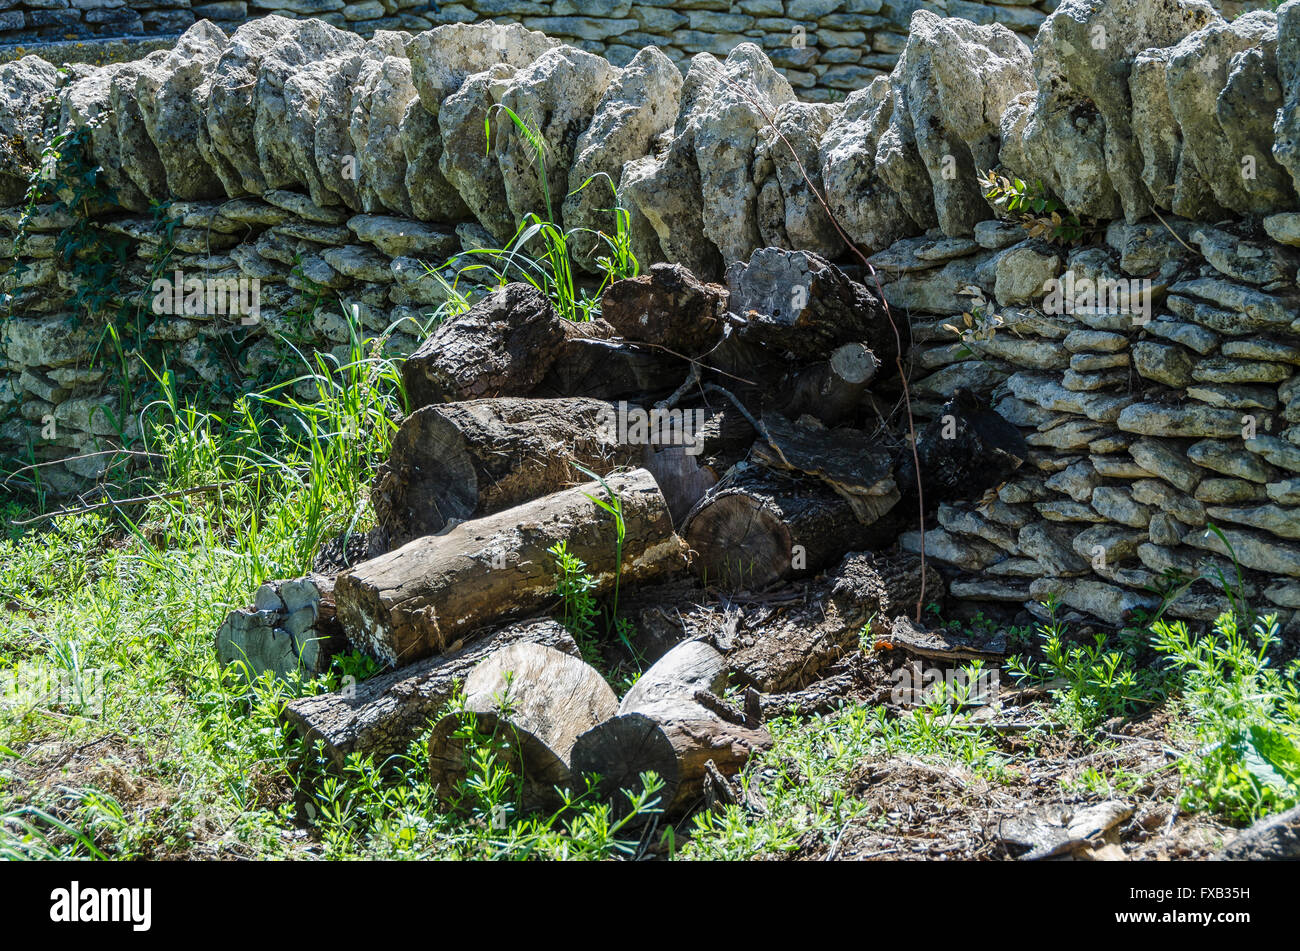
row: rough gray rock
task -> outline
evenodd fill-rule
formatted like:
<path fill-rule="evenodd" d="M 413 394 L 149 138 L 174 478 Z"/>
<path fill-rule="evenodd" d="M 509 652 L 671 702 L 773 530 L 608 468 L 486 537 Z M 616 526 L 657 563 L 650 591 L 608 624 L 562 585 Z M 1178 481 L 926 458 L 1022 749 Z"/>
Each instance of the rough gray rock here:
<path fill-rule="evenodd" d="M 500 96 L 493 149 L 504 180 L 507 202 L 517 225 L 529 213 L 559 224 L 577 141 L 590 124 L 597 104 L 620 72 L 603 58 L 572 47 L 562 46 L 544 52 L 535 62 L 515 73 Z M 537 133 L 544 145 L 540 156 L 510 118 L 509 112 L 516 114 Z M 544 176 L 538 167 L 545 166 Z"/>
<path fill-rule="evenodd" d="M 1274 125 L 1273 157 L 1289 172 L 1296 187 L 1300 190 L 1300 2 L 1290 0 L 1277 8 L 1277 74 L 1283 91 L 1284 99 Z"/>
<path fill-rule="evenodd" d="M 706 94 L 697 98 L 692 119 L 695 155 L 699 169 L 701 214 L 704 232 L 727 262 L 744 260 L 763 242 L 759 233 L 753 166 L 759 136 L 780 105 L 796 98 L 788 82 L 755 44 L 744 43 L 732 50 L 723 63 L 721 73 Z"/>
<path fill-rule="evenodd" d="M 1277 81 L 1277 18 L 1272 12 L 1254 11 L 1228 23 L 1219 19 L 1174 46 L 1167 69 L 1167 86 L 1171 109 L 1182 133 L 1183 147 L 1220 205 L 1239 213 L 1266 213 L 1295 206 L 1296 193 L 1289 175 L 1273 158 L 1273 115 L 1282 104 L 1282 93 Z"/>
<path fill-rule="evenodd" d="M 268 189 L 307 188 L 310 182 L 301 164 L 305 152 L 304 143 L 298 140 L 288 119 L 289 109 L 286 92 L 286 83 L 303 68 L 333 56 L 358 51 L 365 42 L 356 34 L 337 29 L 318 20 L 306 20 L 300 29 L 287 33 L 259 58 L 253 96 L 253 125 L 255 148 L 263 191 Z"/>
<path fill-rule="evenodd" d="M 408 106 L 417 96 L 411 77 L 411 67 L 408 60 L 394 56 L 386 56 L 381 59 L 364 61 L 360 67 L 352 98 L 350 133 L 357 162 L 359 194 L 363 211 L 370 213 L 391 212 L 411 216 L 413 211 L 406 187 L 407 164 L 399 129 Z"/>
<path fill-rule="evenodd" d="M 130 210 L 143 211 L 149 208 L 148 199 L 126 172 L 117 132 L 117 117 L 111 106 L 111 85 L 117 75 L 127 69 L 130 64 L 116 63 L 103 67 L 72 83 L 61 91 L 60 129 L 87 128 L 90 133 L 90 150 L 94 160 L 100 164 L 102 180 L 114 193 L 117 203 Z"/>
<path fill-rule="evenodd" d="M 759 232 L 764 244 L 810 251 L 832 259 L 839 256 L 845 245 L 817 196 L 824 193 L 819 156 L 819 145 L 822 137 L 843 107 L 793 101 L 782 104 L 776 111 L 774 122 L 761 130 L 755 161 Z"/>
<path fill-rule="evenodd" d="M 710 54 L 702 53 L 693 58 L 682 87 L 681 103 L 671 137 L 662 155 L 632 161 L 625 165 L 619 187 L 620 193 L 657 238 L 658 254 L 648 243 L 648 232 L 639 231 L 637 256 L 645 255 L 652 261 L 664 260 L 683 264 L 701 279 L 712 280 L 721 274 L 721 263 L 717 250 L 705 237 L 700 198 L 701 178 L 695 150 L 695 134 L 703 106 L 722 74 L 722 64 Z"/>
<path fill-rule="evenodd" d="M 166 173 L 158 150 L 150 136 L 145 122 L 137 91 L 141 76 L 148 71 L 158 68 L 168 55 L 166 51 L 158 50 L 141 60 L 126 63 L 112 75 L 109 87 L 109 103 L 115 117 L 117 151 L 121 158 L 124 172 L 146 198 L 160 202 L 169 198 Z"/>
<path fill-rule="evenodd" d="M 30 174 L 38 167 L 45 143 L 44 116 L 41 107 L 55 91 L 59 83 L 59 76 L 56 68 L 36 55 L 28 55 L 18 60 L 0 65 L 0 204 L 11 205 L 21 201 L 26 190 Z"/>
<path fill-rule="evenodd" d="M 562 216 L 566 229 L 586 228 L 613 234 L 615 194 L 625 164 L 650 155 L 655 138 L 671 128 L 677 115 L 682 86 L 682 76 L 672 61 L 655 47 L 646 47 L 613 79 L 596 107 L 590 125 L 578 138 L 568 176 L 568 194 L 563 203 Z"/>
<path fill-rule="evenodd" d="M 484 125 L 492 116 L 492 108 L 508 85 L 515 69 L 505 64 L 499 64 L 467 78 L 456 92 L 444 101 L 437 118 L 443 149 L 439 166 L 445 178 L 457 191 L 465 205 L 493 238 L 498 247 L 504 247 L 514 233 L 514 220 L 508 203 L 504 181 L 496 157 L 489 151 Z M 495 130 L 499 130 L 506 117 L 498 113 L 493 120 Z"/>
<path fill-rule="evenodd" d="M 1145 48 L 1170 46 L 1220 18 L 1211 5 L 1202 0 L 1065 0 L 1042 25 L 1034 46 L 1034 68 L 1039 90 L 1033 113 L 1026 126 L 1022 148 L 1029 167 L 1013 166 L 1022 177 L 1039 176 L 1077 214 L 1112 218 L 1121 212 L 1132 222 L 1148 214 L 1152 197 L 1143 176 L 1143 141 L 1158 161 L 1174 148 L 1173 143 L 1151 139 L 1169 134 L 1170 127 L 1135 124 L 1135 100 L 1129 83 L 1134 59 Z M 1160 99 L 1144 106 L 1147 112 L 1163 118 Z"/>
<path fill-rule="evenodd" d="M 497 24 L 487 21 L 479 24 L 462 23 L 445 25 L 413 36 L 406 52 L 411 61 L 413 82 L 427 111 L 436 118 L 445 100 L 458 91 L 469 76 L 485 71 L 498 63 L 521 69 L 531 64 L 547 50 L 560 45 L 558 41 L 517 24 Z"/>
<path fill-rule="evenodd" d="M 912 161 L 913 148 L 928 177 L 932 208 L 940 228 L 949 236 L 971 234 L 976 222 L 992 216 L 978 183 L 978 174 L 996 165 L 1000 143 L 999 122 L 1010 101 L 1033 88 L 1029 50 L 1019 37 L 1001 25 L 979 26 L 960 18 L 941 18 L 923 9 L 913 14 L 907 44 L 891 77 L 893 108 L 891 120 L 876 153 L 884 177 L 899 192 L 924 185 Z"/>
<path fill-rule="evenodd" d="M 843 110 L 825 131 L 820 144 L 821 176 L 831 211 L 852 240 L 863 247 L 868 254 L 885 248 L 902 238 L 919 233 L 924 229 L 909 217 L 899 197 L 881 177 L 875 159 L 878 141 L 888 123 L 892 102 L 889 79 L 879 76 L 866 88 L 850 93 Z"/>
<path fill-rule="evenodd" d="M 469 217 L 470 213 L 457 191 L 443 175 L 440 168 L 442 141 L 437 126 L 437 120 L 427 112 L 417 97 L 408 103 L 400 125 L 401 146 L 406 158 L 405 185 L 414 216 L 423 220 L 449 222 L 458 221 Z"/>

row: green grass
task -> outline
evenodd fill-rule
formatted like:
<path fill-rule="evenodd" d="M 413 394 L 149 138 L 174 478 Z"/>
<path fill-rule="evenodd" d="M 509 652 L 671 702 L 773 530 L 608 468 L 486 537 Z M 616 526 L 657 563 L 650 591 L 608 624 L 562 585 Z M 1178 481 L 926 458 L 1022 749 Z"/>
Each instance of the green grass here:
<path fill-rule="evenodd" d="M 372 519 L 365 493 L 376 463 L 386 455 L 404 399 L 396 366 L 354 340 L 349 360 L 305 357 L 302 376 L 240 401 L 228 415 L 199 411 L 167 396 L 146 411 L 145 447 L 156 464 L 131 482 L 108 489 L 113 498 L 151 496 L 151 500 L 21 525 L 33 514 L 15 501 L 5 504 L 6 536 L 0 543 L 0 670 L 13 688 L 0 699 L 0 857 L 152 858 L 215 854 L 218 849 L 266 857 L 298 855 L 306 842 L 328 857 L 603 857 L 636 851 L 639 832 L 584 795 L 549 817 L 518 813 L 515 782 L 488 744 L 475 749 L 469 785 L 450 814 L 439 808 L 417 744 L 400 762 L 378 764 L 355 757 L 338 776 L 280 724 L 279 715 L 288 699 L 336 687 L 343 675 L 364 667 L 363 658 L 341 658 L 337 670 L 314 681 L 277 682 L 264 675 L 248 685 L 237 671 L 217 666 L 212 637 L 229 609 L 246 604 L 259 583 L 306 572 L 321 541 L 338 532 L 366 530 Z M 653 814 L 656 788 L 653 780 L 631 809 L 632 816 Z"/>
<path fill-rule="evenodd" d="M 998 752 L 992 732 L 968 719 L 965 687 L 953 693 L 940 684 L 928 702 L 896 718 L 883 708 L 852 704 L 832 714 L 804 719 L 791 715 L 767 723 L 775 744 L 772 749 L 753 758 L 740 777 L 744 791 L 757 790 L 765 806 L 762 816 L 750 815 L 743 805 L 728 806 L 719 812 L 700 812 L 695 818 L 692 838 L 682 853 L 687 859 L 742 860 L 775 857 L 819 842 L 829 846 L 847 823 L 864 818 L 870 805 L 850 792 L 854 775 L 865 763 L 903 756 L 939 764 L 959 764 L 975 773 L 995 780 L 1002 776 L 1007 760 Z M 967 682 L 978 681 L 978 670 L 969 669 Z"/>

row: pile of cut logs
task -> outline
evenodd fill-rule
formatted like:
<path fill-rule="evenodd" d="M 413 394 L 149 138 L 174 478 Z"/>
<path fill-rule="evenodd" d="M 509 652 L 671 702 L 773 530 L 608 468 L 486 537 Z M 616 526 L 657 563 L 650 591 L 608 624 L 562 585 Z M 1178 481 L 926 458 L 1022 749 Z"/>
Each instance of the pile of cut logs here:
<path fill-rule="evenodd" d="M 322 673 L 338 651 L 361 650 L 389 669 L 346 690 L 292 701 L 287 722 L 336 762 L 357 751 L 383 761 L 429 730 L 430 767 L 448 796 L 466 767 L 458 717 L 430 722 L 458 689 L 480 728 L 502 737 L 534 803 L 544 804 L 583 775 L 595 775 L 609 797 L 636 786 L 647 769 L 665 779 L 661 803 L 672 814 L 699 803 L 706 777 L 736 774 L 751 753 L 771 744 L 760 719 L 784 693 L 804 689 L 859 643 L 864 626 L 942 596 L 942 581 L 911 556 L 886 551 L 935 502 L 995 485 L 1024 458 L 1016 431 L 967 393 L 909 442 L 900 393 L 901 337 L 882 303 L 862 284 L 814 254 L 768 248 L 728 270 L 726 285 L 700 282 L 681 266 L 662 265 L 606 289 L 600 319 L 578 324 L 560 318 L 544 296 L 526 284 L 509 284 L 440 326 L 403 365 L 411 405 L 371 491 L 378 527 L 364 538 L 326 546 L 312 576 L 264 585 L 251 607 L 233 612 L 216 636 L 219 659 L 259 671 Z M 620 702 L 599 672 L 581 660 L 571 634 L 548 616 L 557 608 L 556 544 L 584 562 L 597 598 L 618 586 L 640 650 L 653 663 Z M 720 699 L 728 683 L 747 690 L 743 710 Z"/>

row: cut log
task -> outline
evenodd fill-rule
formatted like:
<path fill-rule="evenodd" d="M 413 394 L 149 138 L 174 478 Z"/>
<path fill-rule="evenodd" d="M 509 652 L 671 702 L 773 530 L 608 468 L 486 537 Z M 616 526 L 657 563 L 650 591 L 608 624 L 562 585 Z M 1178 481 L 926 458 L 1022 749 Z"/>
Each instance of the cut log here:
<path fill-rule="evenodd" d="M 844 272 L 814 253 L 770 248 L 755 249 L 748 262 L 733 262 L 725 275 L 730 293 L 728 310 L 745 324 L 739 336 L 773 351 L 790 354 L 798 363 L 828 359 L 836 348 L 848 343 L 863 342 L 882 363 L 893 363 L 898 345 L 883 304 L 863 285 L 851 279 Z"/>
<path fill-rule="evenodd" d="M 560 318 L 545 295 L 528 284 L 514 283 L 489 294 L 464 314 L 443 322 L 403 364 L 402 372 L 408 398 L 414 408 L 439 403 L 508 396 L 563 397 L 577 395 L 605 398 L 667 391 L 680 381 L 686 366 L 681 359 L 617 343 L 615 330 L 602 320 L 575 322 Z"/>
<path fill-rule="evenodd" d="M 334 655 L 344 644 L 336 618 L 332 579 L 324 575 L 312 574 L 302 578 L 273 581 L 262 585 L 255 591 L 253 606 L 232 611 L 215 636 L 217 658 L 222 665 L 239 664 L 249 680 L 268 670 L 277 678 L 285 679 L 295 672 L 310 678 L 327 671 Z"/>
<path fill-rule="evenodd" d="M 872 525 L 897 504 L 901 496 L 893 475 L 892 454 L 864 431 L 851 429 L 830 430 L 797 424 L 778 414 L 765 414 L 763 421 L 767 439 L 758 441 L 754 447 L 754 460 L 771 469 L 800 472 L 816 477 L 849 502 L 858 521 L 864 525 Z"/>
<path fill-rule="evenodd" d="M 691 439 L 688 444 L 645 446 L 641 464 L 654 475 L 665 494 L 675 525 L 681 525 L 691 510 L 729 469 L 748 454 L 756 435 L 755 430 L 743 414 L 729 404 L 711 409 L 694 407 L 679 410 L 690 419 Z"/>
<path fill-rule="evenodd" d="M 350 643 L 394 667 L 445 650 L 453 641 L 495 621 L 536 611 L 554 598 L 556 578 L 554 559 L 548 550 L 561 542 L 586 564 L 596 596 L 612 587 L 618 566 L 616 520 L 594 500 L 609 501 L 609 495 L 599 482 L 592 482 L 458 525 L 441 535 L 422 537 L 340 575 L 334 588 L 339 617 Z M 629 583 L 656 578 L 684 568 L 686 548 L 674 532 L 664 497 L 649 472 L 639 469 L 610 476 L 606 481 L 621 504 L 625 535 L 622 547 L 621 577 Z"/>
<path fill-rule="evenodd" d="M 458 649 L 368 679 L 341 692 L 299 698 L 288 703 L 282 719 L 310 744 L 318 741 L 334 766 L 340 769 L 349 753 L 372 755 L 377 763 L 404 752 L 451 698 L 458 683 L 463 683 L 472 669 L 488 656 L 516 643 L 533 643 L 577 657 L 579 650 L 571 635 L 560 624 L 548 619 L 515 622 L 489 632 Z"/>
<path fill-rule="evenodd" d="M 865 528 L 856 518 L 851 504 L 817 479 L 774 473 L 756 465 L 735 466 L 695 507 L 684 522 L 683 533 L 690 548 L 696 553 L 695 567 L 709 583 L 733 590 L 759 590 L 779 580 L 810 574 L 836 561 L 848 551 L 865 547 Z"/>
<path fill-rule="evenodd" d="M 371 494 L 379 524 L 387 530 L 394 547 L 420 536 L 438 533 L 450 523 L 497 512 L 589 479 L 576 466 L 602 473 L 639 464 L 643 449 L 617 442 L 617 427 L 609 425 L 617 410 L 613 403 L 581 398 L 539 399 L 497 398 L 422 407 L 406 418 L 396 434 L 388 461 L 380 465 Z"/>
<path fill-rule="evenodd" d="M 490 737 L 502 765 L 522 780 L 522 807 L 529 810 L 558 804 L 559 792 L 571 787 L 570 758 L 576 737 L 616 714 L 619 700 L 597 670 L 579 659 L 538 644 L 523 643 L 500 649 L 479 663 L 465 680 L 464 712 L 449 713 L 434 726 L 429 743 L 430 776 L 443 802 L 453 801 L 469 767 L 466 730 L 470 728 L 481 738 Z"/>
<path fill-rule="evenodd" d="M 830 359 L 813 365 L 797 374 L 791 395 L 779 408 L 782 414 L 795 420 L 805 414 L 813 416 L 828 427 L 853 422 L 861 409 L 870 384 L 880 370 L 880 362 L 864 343 L 855 342 L 842 345 L 831 353 Z"/>
<path fill-rule="evenodd" d="M 719 343 L 726 325 L 724 319 L 728 292 L 724 286 L 701 281 L 680 264 L 657 263 L 651 266 L 649 273 L 635 278 L 614 282 L 602 295 L 601 316 L 626 340 L 650 342 L 693 358 L 701 357 Z"/>
<path fill-rule="evenodd" d="M 724 776 L 736 775 L 753 752 L 771 748 L 772 738 L 759 723 L 741 712 L 729 709 L 716 695 L 727 679 L 723 658 L 713 647 L 695 640 L 678 645 L 642 675 L 619 706 L 618 715 L 581 734 L 573 747 L 571 764 L 574 774 L 599 776 L 599 792 L 614 804 L 616 812 L 625 812 L 630 802 L 621 792 L 641 790 L 643 773 L 654 772 L 665 782 L 659 796 L 666 815 L 679 815 L 700 801 L 707 763 L 711 760 Z"/>

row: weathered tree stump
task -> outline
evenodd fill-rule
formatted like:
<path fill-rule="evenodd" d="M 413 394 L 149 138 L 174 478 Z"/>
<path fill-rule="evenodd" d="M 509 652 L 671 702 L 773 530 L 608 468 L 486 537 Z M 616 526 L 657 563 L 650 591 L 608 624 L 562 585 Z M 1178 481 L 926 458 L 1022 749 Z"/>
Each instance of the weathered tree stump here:
<path fill-rule="evenodd" d="M 815 253 L 771 248 L 756 249 L 748 262 L 734 262 L 727 270 L 726 279 L 730 294 L 728 310 L 746 323 L 739 334 L 744 339 L 780 353 L 788 353 L 798 362 L 825 361 L 838 346 L 862 341 L 882 363 L 892 363 L 899 348 L 883 304 L 865 287 Z"/>
<path fill-rule="evenodd" d="M 556 576 L 554 559 L 548 550 L 560 542 L 586 564 L 597 594 L 612 587 L 618 565 L 614 517 L 593 500 L 611 501 L 599 482 L 591 482 L 455 526 L 443 535 L 422 537 L 339 575 L 334 589 L 339 617 L 350 643 L 395 667 L 443 651 L 460 638 L 495 621 L 536 611 L 554 598 Z M 674 533 L 666 501 L 650 473 L 641 469 L 610 476 L 606 481 L 622 508 L 625 536 L 622 547 L 621 576 L 627 582 L 647 580 L 679 570 L 685 566 L 685 545 Z"/>
<path fill-rule="evenodd" d="M 717 345 L 726 325 L 724 320 L 728 293 L 724 286 L 701 281 L 680 264 L 653 264 L 648 273 L 635 278 L 614 282 L 602 295 L 602 316 L 620 335 L 628 340 L 650 342 L 696 359 Z"/>
<path fill-rule="evenodd" d="M 889 574 L 888 557 L 856 552 L 848 554 L 823 582 L 810 589 L 806 601 L 777 605 L 763 614 L 761 623 L 747 625 L 726 654 L 726 668 L 735 681 L 768 693 L 797 690 L 814 681 L 828 666 L 858 647 L 866 624 L 875 617 L 886 617 L 893 601 L 880 567 Z"/>
<path fill-rule="evenodd" d="M 336 618 L 332 579 L 325 575 L 311 574 L 301 578 L 268 582 L 255 590 L 253 606 L 232 611 L 215 635 L 216 656 L 222 665 L 241 664 L 247 677 L 251 679 L 266 671 L 281 679 L 298 672 L 309 678 L 327 671 L 333 656 L 344 644 Z"/>
<path fill-rule="evenodd" d="M 367 679 L 340 692 L 304 697 L 288 702 L 282 717 L 310 744 L 318 741 L 334 766 L 341 768 L 347 756 L 353 752 L 373 756 L 377 763 L 404 752 L 450 699 L 455 689 L 483 659 L 515 643 L 533 643 L 577 657 L 579 650 L 571 635 L 554 620 L 540 619 L 513 623 L 491 631 L 452 652 L 433 657 Z"/>
<path fill-rule="evenodd" d="M 467 774 L 467 730 L 471 729 L 480 738 L 490 737 L 503 764 L 523 781 L 522 807 L 530 809 L 556 804 L 558 792 L 571 786 L 570 758 L 576 737 L 616 714 L 619 700 L 597 670 L 581 660 L 551 648 L 522 642 L 495 652 L 477 664 L 464 683 L 464 711 L 446 715 L 434 727 L 429 742 L 430 776 L 442 801 L 452 801 Z"/>
<path fill-rule="evenodd" d="M 711 760 L 724 776 L 737 774 L 752 753 L 771 747 L 771 737 L 760 724 L 740 712 L 731 710 L 715 696 L 727 681 L 723 657 L 715 649 L 697 640 L 681 643 L 645 672 L 620 704 L 616 715 L 579 736 L 572 750 L 571 766 L 574 773 L 600 776 L 598 789 L 620 809 L 627 810 L 629 800 L 620 791 L 639 791 L 643 772 L 654 772 L 665 782 L 659 798 L 666 815 L 677 815 L 692 807 L 701 797 L 707 762 Z"/>

